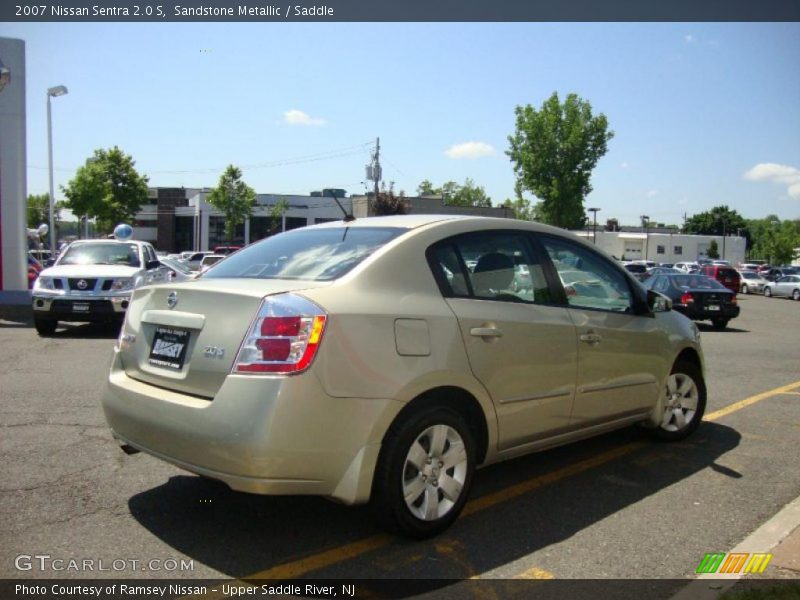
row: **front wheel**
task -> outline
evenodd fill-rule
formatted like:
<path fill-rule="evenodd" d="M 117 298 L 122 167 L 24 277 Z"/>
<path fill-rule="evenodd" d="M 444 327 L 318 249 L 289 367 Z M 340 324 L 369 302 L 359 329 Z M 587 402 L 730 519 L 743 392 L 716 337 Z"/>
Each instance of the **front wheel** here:
<path fill-rule="evenodd" d="M 667 380 L 663 390 L 663 413 L 661 423 L 656 427 L 649 430 L 655 438 L 664 441 L 676 441 L 686 438 L 696 430 L 702 419 L 706 405 L 706 387 L 700 370 L 694 363 L 678 360 Z"/>
<path fill-rule="evenodd" d="M 744 283 L 741 287 L 741 293 L 746 295 L 747 294 L 749 293 L 749 289 L 747 285 L 745 284 Z"/>
<path fill-rule="evenodd" d="M 57 327 L 57 320 L 34 317 L 34 325 L 37 332 L 40 336 L 48 336 L 52 335 L 55 331 Z"/>
<path fill-rule="evenodd" d="M 795 289 L 792 294 L 792 296 L 793 300 L 798 301 L 800 301 L 800 289 Z"/>
<path fill-rule="evenodd" d="M 473 433 L 461 415 L 448 407 L 431 407 L 413 414 L 392 428 L 384 441 L 375 474 L 372 503 L 380 517 L 389 528 L 418 539 L 434 536 L 448 528 L 456 519 L 467 501 L 475 468 L 476 453 Z"/>
<path fill-rule="evenodd" d="M 768 297 L 772 297 L 772 291 L 770 287 L 765 287 L 764 290 L 764 296 Z"/>

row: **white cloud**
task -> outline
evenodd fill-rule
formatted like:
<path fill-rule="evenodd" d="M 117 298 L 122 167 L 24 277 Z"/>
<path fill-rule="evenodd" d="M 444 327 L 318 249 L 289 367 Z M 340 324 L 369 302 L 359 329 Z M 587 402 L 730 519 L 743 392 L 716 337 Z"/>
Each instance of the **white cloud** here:
<path fill-rule="evenodd" d="M 658 194 L 658 190 L 651 190 L 647 192 L 646 195 L 648 198 L 652 198 L 654 197 Z"/>
<path fill-rule="evenodd" d="M 787 186 L 787 192 L 790 197 L 796 199 L 800 199 L 800 169 L 790 166 L 773 163 L 761 163 L 748 170 L 744 175 L 745 179 L 753 181 L 765 181 L 782 184 Z"/>
<path fill-rule="evenodd" d="M 693 35 L 689 34 L 688 34 L 684 36 L 684 40 L 688 43 L 692 43 L 696 41 L 696 39 Z"/>
<path fill-rule="evenodd" d="M 471 141 L 453 145 L 443 153 L 450 158 L 455 159 L 475 159 L 495 154 L 495 149 L 490 145 L 484 142 Z"/>
<path fill-rule="evenodd" d="M 300 110 L 294 109 L 284 112 L 284 121 L 288 124 L 292 125 L 315 126 L 321 126 L 325 124 L 325 120 L 321 118 L 315 118 Z"/>
<path fill-rule="evenodd" d="M 628 169 L 630 165 L 629 164 L 627 161 L 624 161 L 620 164 L 620 168 L 623 169 Z"/>

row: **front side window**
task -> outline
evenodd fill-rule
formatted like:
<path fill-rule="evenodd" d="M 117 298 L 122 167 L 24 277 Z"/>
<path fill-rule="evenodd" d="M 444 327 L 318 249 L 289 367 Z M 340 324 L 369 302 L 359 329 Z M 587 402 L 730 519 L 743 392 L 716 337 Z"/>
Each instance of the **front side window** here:
<path fill-rule="evenodd" d="M 513 232 L 489 231 L 455 237 L 440 243 L 429 250 L 430 263 L 447 296 L 514 302 L 545 303 L 553 302 L 540 260 L 531 247 L 525 235 Z"/>
<path fill-rule="evenodd" d="M 623 312 L 632 310 L 633 298 L 627 278 L 605 259 L 592 251 L 568 240 L 542 235 L 541 240 L 555 267 L 565 291 L 569 305 L 575 307 Z"/>
<path fill-rule="evenodd" d="M 331 281 L 344 275 L 382 246 L 408 230 L 404 228 L 376 227 L 337 227 L 333 228 L 303 228 L 273 236 L 240 250 L 205 273 L 203 278 L 244 278 Z"/>

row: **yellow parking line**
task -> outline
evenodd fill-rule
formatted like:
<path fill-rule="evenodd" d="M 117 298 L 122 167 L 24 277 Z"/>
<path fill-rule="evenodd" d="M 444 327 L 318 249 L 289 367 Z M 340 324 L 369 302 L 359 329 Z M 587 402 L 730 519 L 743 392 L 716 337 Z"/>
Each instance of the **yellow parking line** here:
<path fill-rule="evenodd" d="M 514 579 L 555 579 L 555 576 L 551 573 L 545 570 L 535 567 L 533 567 L 515 576 L 514 575 Z"/>
<path fill-rule="evenodd" d="M 791 392 L 796 388 L 800 387 L 800 381 L 758 394 L 734 403 L 712 413 L 706 415 L 703 420 L 710 421 L 714 421 L 720 418 L 765 399 L 781 394 Z"/>
<path fill-rule="evenodd" d="M 596 456 L 536 477 L 470 501 L 465 506 L 462 516 L 466 517 L 544 486 L 589 470 L 631 453 L 647 445 L 643 442 L 633 442 L 600 454 Z M 241 579 L 291 579 L 359 556 L 388 545 L 397 539 L 391 536 L 380 534 L 327 550 L 293 561 L 275 566 L 248 576 Z M 713 421 L 768 398 L 800 388 L 800 381 L 755 395 L 704 416 L 704 420 Z"/>

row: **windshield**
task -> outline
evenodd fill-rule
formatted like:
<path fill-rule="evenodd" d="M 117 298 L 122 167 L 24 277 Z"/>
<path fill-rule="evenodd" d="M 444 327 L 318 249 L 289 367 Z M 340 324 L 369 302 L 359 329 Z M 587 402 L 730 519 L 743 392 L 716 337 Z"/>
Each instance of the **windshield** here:
<path fill-rule="evenodd" d="M 211 268 L 203 278 L 243 278 L 329 281 L 341 277 L 378 249 L 407 230 L 403 228 L 373 227 L 352 227 L 299 229 L 276 235 L 241 250 Z"/>
<path fill-rule="evenodd" d="M 79 243 L 70 245 L 58 261 L 58 265 L 120 265 L 136 267 L 141 267 L 137 244 L 130 244 L 110 242 L 106 243 Z"/>

